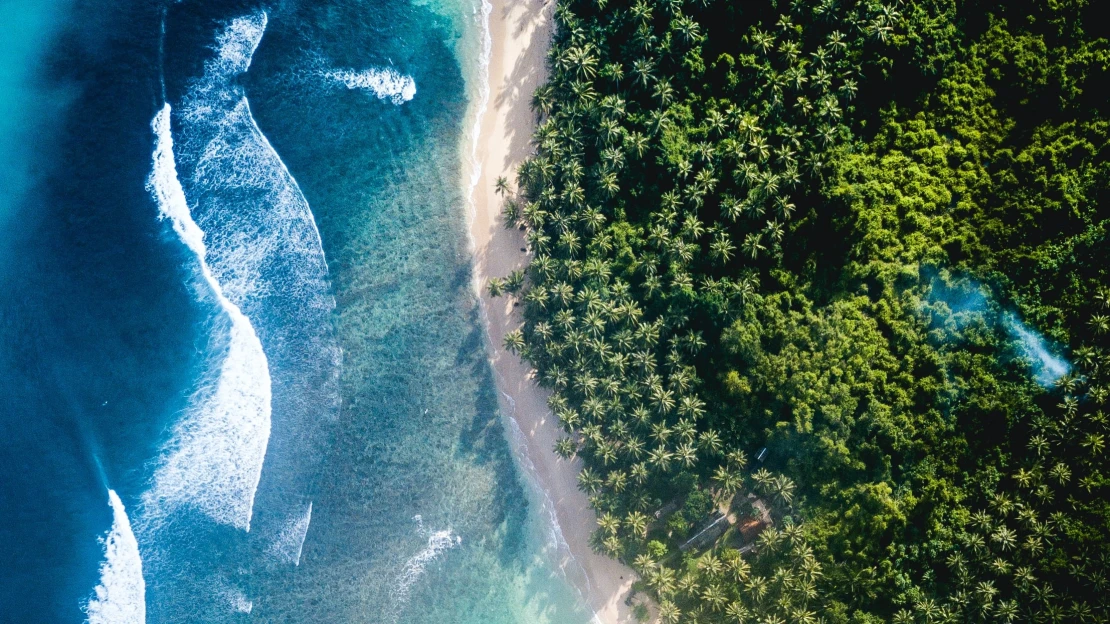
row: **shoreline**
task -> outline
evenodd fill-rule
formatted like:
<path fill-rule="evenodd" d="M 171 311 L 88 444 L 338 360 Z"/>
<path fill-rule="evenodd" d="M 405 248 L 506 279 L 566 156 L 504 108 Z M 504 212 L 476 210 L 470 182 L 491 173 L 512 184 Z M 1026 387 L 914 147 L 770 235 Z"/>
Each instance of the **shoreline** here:
<path fill-rule="evenodd" d="M 503 335 L 521 323 L 509 296 L 491 299 L 484 289 L 490 277 L 503 277 L 528 263 L 524 234 L 518 229 L 505 229 L 500 218 L 502 198 L 493 192 L 496 178 L 504 175 L 515 189 L 516 167 L 532 154 L 531 138 L 536 120 L 530 105 L 533 92 L 546 79 L 546 62 L 553 20 L 554 0 L 481 0 L 484 19 L 479 91 L 481 100 L 476 113 L 467 192 L 470 242 L 474 256 L 474 287 L 478 296 L 487 342 L 487 352 L 494 375 L 508 439 L 522 473 L 540 490 L 553 532 L 557 537 L 560 560 L 553 563 L 577 590 L 599 624 L 623 624 L 634 622 L 631 608 L 624 603 L 637 577 L 634 571 L 615 560 L 594 553 L 588 539 L 596 527 L 596 515 L 576 483 L 581 461 L 560 459 L 552 449 L 564 432 L 547 405 L 547 392 L 532 382 L 532 369 L 517 356 L 502 349 Z"/>

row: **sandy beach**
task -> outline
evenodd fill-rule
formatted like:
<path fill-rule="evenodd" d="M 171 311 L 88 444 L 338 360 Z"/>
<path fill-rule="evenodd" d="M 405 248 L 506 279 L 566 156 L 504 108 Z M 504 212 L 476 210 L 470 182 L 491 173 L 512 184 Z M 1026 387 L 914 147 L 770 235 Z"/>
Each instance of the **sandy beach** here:
<path fill-rule="evenodd" d="M 532 382 L 532 368 L 501 347 L 504 334 L 521 323 L 509 297 L 490 299 L 484 288 L 490 277 L 502 277 L 528 263 L 522 231 L 504 228 L 500 216 L 502 198 L 493 191 L 498 176 L 506 176 L 515 191 L 515 170 L 532 152 L 531 139 L 535 118 L 530 106 L 532 94 L 545 78 L 546 56 L 550 40 L 554 0 L 493 0 L 488 26 L 491 40 L 488 105 L 479 120 L 480 128 L 473 156 L 480 171 L 472 191 L 472 239 L 476 256 L 475 280 L 487 322 L 488 349 L 498 385 L 502 411 L 518 425 L 522 435 L 509 437 L 517 453 L 525 455 L 533 466 L 532 474 L 549 499 L 566 542 L 564 561 L 557 562 L 576 585 L 603 624 L 632 622 L 631 609 L 624 604 L 636 576 L 634 570 L 592 551 L 588 540 L 596 525 L 596 516 L 576 482 L 581 462 L 564 460 L 553 453 L 553 446 L 563 432 L 546 404 L 547 393 Z"/>

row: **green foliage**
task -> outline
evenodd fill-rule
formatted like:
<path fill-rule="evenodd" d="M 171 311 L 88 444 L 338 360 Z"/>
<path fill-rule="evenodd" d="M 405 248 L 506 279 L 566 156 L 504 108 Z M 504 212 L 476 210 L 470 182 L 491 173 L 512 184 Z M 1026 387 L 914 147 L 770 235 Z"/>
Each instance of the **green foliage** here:
<path fill-rule="evenodd" d="M 1110 212 L 1110 122 L 1105 116 L 1110 49 L 1091 6 L 1079 0 L 861 2 L 856 0 L 559 2 L 549 83 L 536 92 L 536 155 L 520 168 L 514 218 L 525 230 L 534 258 L 530 269 L 490 283 L 490 294 L 519 293 L 526 322 L 505 343 L 530 361 L 552 393 L 551 408 L 573 437 L 559 441 L 558 452 L 585 460 L 580 482 L 600 516 L 596 548 L 631 561 L 658 600 L 663 622 L 952 622 L 1106 621 L 1110 522 L 1106 458 L 1110 312 Z M 702 551 L 679 552 L 680 543 L 736 493 L 759 495 L 760 504 L 733 507 L 747 519 L 768 510 L 773 524 L 741 553 L 732 535 Z M 1021 319 L 1074 365 L 1053 388 L 1041 387 L 1014 320 Z M 749 467 L 745 457 L 767 446 L 766 463 Z"/>

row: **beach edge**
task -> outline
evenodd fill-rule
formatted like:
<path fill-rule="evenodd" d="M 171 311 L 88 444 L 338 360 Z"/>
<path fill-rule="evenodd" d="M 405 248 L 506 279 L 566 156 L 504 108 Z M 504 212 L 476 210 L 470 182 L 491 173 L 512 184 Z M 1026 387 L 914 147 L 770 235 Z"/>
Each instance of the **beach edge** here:
<path fill-rule="evenodd" d="M 478 75 L 487 82 L 481 86 L 475 121 L 474 141 L 469 156 L 468 222 L 473 261 L 473 283 L 480 305 L 487 350 L 498 391 L 498 399 L 518 468 L 540 489 L 558 542 L 558 567 L 583 598 L 599 624 L 625 624 L 635 621 L 626 602 L 638 577 L 631 568 L 593 551 L 588 540 L 597 526 L 596 515 L 585 494 L 576 487 L 581 461 L 560 459 L 553 451 L 554 443 L 565 434 L 547 406 L 548 392 L 534 383 L 532 369 L 516 355 L 502 348 L 504 335 L 521 324 L 520 314 L 511 297 L 490 298 L 485 287 L 491 277 L 503 277 L 515 270 L 526 267 L 529 259 L 523 231 L 505 228 L 500 216 L 503 198 L 494 191 L 498 177 L 507 178 L 510 189 L 515 189 L 517 167 L 533 153 L 531 140 L 536 118 L 530 106 L 533 92 L 546 80 L 547 56 L 551 41 L 555 0 L 483 0 L 488 26 L 482 29 L 483 47 L 489 46 Z"/>

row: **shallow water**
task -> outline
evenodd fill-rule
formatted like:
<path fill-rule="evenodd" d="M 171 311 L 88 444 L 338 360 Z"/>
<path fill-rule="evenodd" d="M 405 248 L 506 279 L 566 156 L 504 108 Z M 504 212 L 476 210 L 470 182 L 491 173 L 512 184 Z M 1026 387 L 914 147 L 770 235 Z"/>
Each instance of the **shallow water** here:
<path fill-rule="evenodd" d="M 482 12 L 471 0 L 281 3 L 191 1 L 166 5 L 118 0 L 65 7 L 46 28 L 40 93 L 79 94 L 42 118 L 59 138 L 26 148 L 1 124 L 0 150 L 43 165 L 19 195 L 5 191 L 11 221 L 1 249 L 0 371 L 6 403 L 0 414 L 5 471 L 0 500 L 11 512 L 0 524 L 0 621 L 294 622 L 586 622 L 577 597 L 552 564 L 555 545 L 548 522 L 514 464 L 499 415 L 473 292 L 465 227 L 465 142 L 481 94 Z M 2 59 L 24 63 L 30 51 Z"/>

